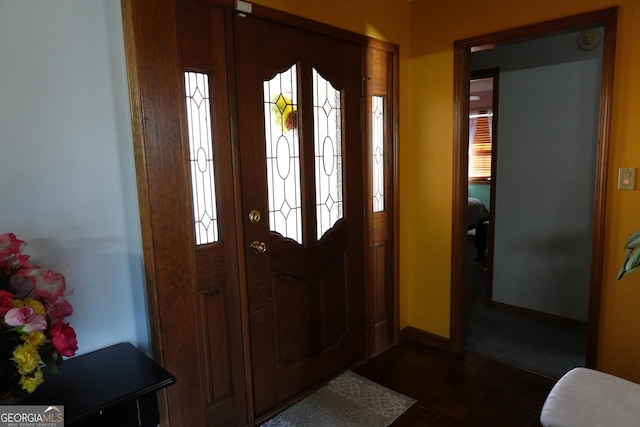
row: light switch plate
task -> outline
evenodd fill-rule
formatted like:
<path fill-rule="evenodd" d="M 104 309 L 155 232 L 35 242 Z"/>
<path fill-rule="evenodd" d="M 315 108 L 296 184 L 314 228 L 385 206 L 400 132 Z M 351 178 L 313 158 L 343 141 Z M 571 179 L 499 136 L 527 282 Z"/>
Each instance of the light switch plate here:
<path fill-rule="evenodd" d="M 619 168 L 618 179 L 618 190 L 635 190 L 635 182 L 636 168 Z"/>

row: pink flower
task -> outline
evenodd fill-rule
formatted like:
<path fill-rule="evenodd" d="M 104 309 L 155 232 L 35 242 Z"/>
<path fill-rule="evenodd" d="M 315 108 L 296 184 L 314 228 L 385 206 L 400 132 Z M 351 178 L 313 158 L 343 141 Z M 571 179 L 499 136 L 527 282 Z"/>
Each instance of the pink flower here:
<path fill-rule="evenodd" d="M 4 290 L 0 290 L 0 316 L 2 316 L 6 314 L 9 310 L 13 308 L 12 303 L 14 299 L 14 297 L 13 293 Z"/>
<path fill-rule="evenodd" d="M 55 304 L 51 305 L 48 309 L 48 314 L 54 322 L 55 321 L 62 320 L 67 317 L 72 315 L 73 311 L 72 305 L 61 297 Z"/>
<path fill-rule="evenodd" d="M 0 235 L 0 255 L 11 254 L 15 254 L 19 253 L 22 246 L 24 242 L 17 239 L 14 233 L 5 233 Z"/>
<path fill-rule="evenodd" d="M 68 323 L 56 322 L 51 329 L 51 340 L 54 347 L 60 355 L 69 357 L 74 355 L 78 348 L 77 345 L 76 334 L 73 328 Z"/>
<path fill-rule="evenodd" d="M 34 309 L 29 306 L 22 306 L 24 307 L 10 309 L 5 315 L 4 321 L 7 325 L 15 327 L 21 327 L 23 332 L 28 333 L 46 329 L 48 325 L 44 316 L 35 313 Z"/>
<path fill-rule="evenodd" d="M 15 273 L 15 277 L 22 277 L 30 280 L 34 287 L 34 296 L 47 299 L 54 303 L 61 297 L 66 289 L 66 282 L 63 275 L 49 269 L 35 268 L 21 269 Z"/>

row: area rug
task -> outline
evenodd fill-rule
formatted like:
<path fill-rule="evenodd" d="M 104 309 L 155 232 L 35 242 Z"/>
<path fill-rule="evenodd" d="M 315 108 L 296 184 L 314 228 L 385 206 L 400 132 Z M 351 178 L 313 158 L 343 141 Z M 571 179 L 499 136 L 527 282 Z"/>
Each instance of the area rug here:
<path fill-rule="evenodd" d="M 274 417 L 261 425 L 263 427 L 344 427 L 351 426 L 384 427 L 389 425 L 417 401 L 413 399 L 386 388 L 352 372 L 347 371 L 313 394 Z"/>

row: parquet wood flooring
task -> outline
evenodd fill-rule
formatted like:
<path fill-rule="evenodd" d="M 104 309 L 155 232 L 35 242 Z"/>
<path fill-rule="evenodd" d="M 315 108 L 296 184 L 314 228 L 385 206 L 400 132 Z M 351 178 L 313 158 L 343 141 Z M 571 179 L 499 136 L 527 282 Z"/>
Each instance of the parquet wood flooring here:
<path fill-rule="evenodd" d="M 517 427 L 540 426 L 539 417 L 542 406 L 555 381 L 545 377 L 505 365 L 474 354 L 467 353 L 458 355 L 417 342 L 405 341 L 370 360 L 353 371 L 391 389 L 418 400 L 413 406 L 393 423 L 392 427 L 421 426 L 442 426 Z"/>

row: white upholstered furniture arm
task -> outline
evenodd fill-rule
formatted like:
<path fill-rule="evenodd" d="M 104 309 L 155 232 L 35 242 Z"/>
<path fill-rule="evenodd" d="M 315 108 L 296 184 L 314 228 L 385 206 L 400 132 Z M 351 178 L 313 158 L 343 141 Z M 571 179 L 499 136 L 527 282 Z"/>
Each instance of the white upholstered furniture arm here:
<path fill-rule="evenodd" d="M 615 376 L 591 369 L 581 368 L 574 368 L 563 376 L 555 385 L 543 405 L 540 420 L 544 427 L 640 427 L 640 385 Z"/>

